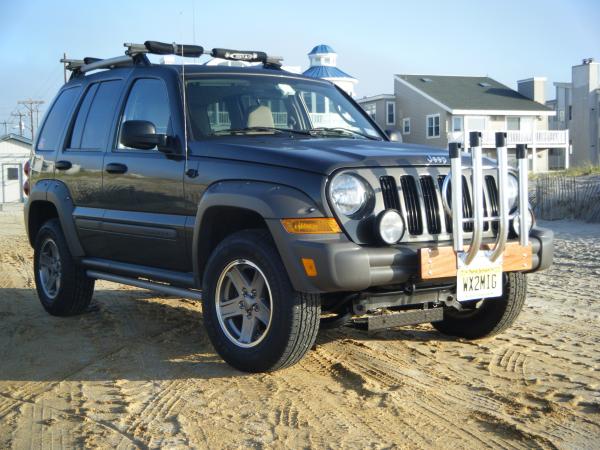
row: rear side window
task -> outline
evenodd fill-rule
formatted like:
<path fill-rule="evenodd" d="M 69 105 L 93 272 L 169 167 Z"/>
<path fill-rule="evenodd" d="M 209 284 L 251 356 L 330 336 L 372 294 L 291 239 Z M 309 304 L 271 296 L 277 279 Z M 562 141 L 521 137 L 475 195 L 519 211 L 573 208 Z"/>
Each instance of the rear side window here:
<path fill-rule="evenodd" d="M 110 132 L 116 106 L 119 99 L 122 84 L 122 80 L 112 80 L 91 85 L 87 91 L 79 109 L 72 133 L 69 148 L 71 149 L 94 150 L 102 149 Z"/>
<path fill-rule="evenodd" d="M 43 151 L 56 150 L 59 144 L 59 140 L 68 120 L 79 90 L 76 88 L 70 88 L 61 92 L 52 107 L 43 126 L 38 142 L 37 149 Z"/>
<path fill-rule="evenodd" d="M 170 112 L 169 101 L 166 87 L 163 81 L 158 79 L 138 79 L 134 83 L 129 94 L 121 122 L 132 120 L 140 120 L 152 122 L 155 126 L 157 133 L 167 134 L 170 122 Z M 121 144 L 119 138 L 119 148 L 128 148 Z"/>

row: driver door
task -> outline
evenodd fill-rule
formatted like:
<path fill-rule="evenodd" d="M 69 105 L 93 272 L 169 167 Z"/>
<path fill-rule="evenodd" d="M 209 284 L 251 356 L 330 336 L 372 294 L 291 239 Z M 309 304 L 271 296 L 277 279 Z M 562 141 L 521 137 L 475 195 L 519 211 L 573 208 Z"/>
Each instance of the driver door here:
<path fill-rule="evenodd" d="M 130 80 L 127 97 L 117 127 L 117 138 L 104 160 L 103 195 L 106 211 L 102 221 L 102 229 L 105 235 L 104 257 L 117 261 L 180 271 L 189 271 L 192 266 L 186 251 L 184 227 L 186 215 L 183 186 L 185 159 L 180 155 L 168 155 L 157 150 L 141 150 L 125 147 L 119 139 L 121 125 L 127 120 L 143 120 L 153 122 L 157 133 L 171 134 L 171 102 L 165 81 L 158 77 L 143 77 Z"/>

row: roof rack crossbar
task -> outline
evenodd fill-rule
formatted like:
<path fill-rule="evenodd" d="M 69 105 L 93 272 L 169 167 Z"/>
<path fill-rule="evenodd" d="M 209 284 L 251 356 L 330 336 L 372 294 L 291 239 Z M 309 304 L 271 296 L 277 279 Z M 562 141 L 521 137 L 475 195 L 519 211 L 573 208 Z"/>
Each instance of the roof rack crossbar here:
<path fill-rule="evenodd" d="M 142 44 L 124 43 L 126 48 L 125 55 L 104 59 L 87 57 L 82 60 L 61 58 L 60 63 L 65 64 L 66 69 L 73 72 L 74 77 L 95 70 L 129 66 L 137 63 L 150 64 L 145 55 L 150 54 L 165 55 L 169 54 L 186 57 L 198 57 L 202 55 L 209 55 L 216 58 L 238 61 L 253 62 L 260 62 L 266 67 L 279 69 L 282 65 L 283 58 L 278 56 L 269 56 L 265 52 L 237 50 L 216 48 L 206 52 L 202 46 L 172 43 L 165 43 L 154 41 L 147 41 Z"/>

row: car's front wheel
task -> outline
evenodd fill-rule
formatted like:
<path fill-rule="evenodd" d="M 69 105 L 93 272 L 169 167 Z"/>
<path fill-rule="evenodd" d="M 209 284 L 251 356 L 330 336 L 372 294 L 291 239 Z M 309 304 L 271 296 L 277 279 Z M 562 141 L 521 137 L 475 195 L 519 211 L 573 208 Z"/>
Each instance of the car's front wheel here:
<path fill-rule="evenodd" d="M 203 310 L 205 327 L 215 349 L 224 360 L 237 369 L 250 372 L 273 371 L 298 362 L 313 345 L 319 328 L 320 314 L 320 299 L 318 295 L 300 293 L 293 290 L 283 264 L 269 234 L 261 230 L 248 230 L 233 234 L 220 243 L 211 255 L 205 271 L 203 287 Z"/>
<path fill-rule="evenodd" d="M 505 274 L 504 287 L 504 293 L 502 297 L 485 299 L 471 302 L 461 311 L 451 308 L 446 308 L 444 312 L 444 320 L 432 324 L 437 330 L 448 335 L 470 339 L 475 339 L 492 336 L 503 332 L 513 324 L 523 307 L 526 297 L 526 274 L 513 272 Z"/>

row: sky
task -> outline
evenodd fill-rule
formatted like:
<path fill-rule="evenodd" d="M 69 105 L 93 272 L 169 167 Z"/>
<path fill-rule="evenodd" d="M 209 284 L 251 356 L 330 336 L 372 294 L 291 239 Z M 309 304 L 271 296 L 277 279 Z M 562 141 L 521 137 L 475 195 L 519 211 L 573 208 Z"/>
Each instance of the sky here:
<path fill-rule="evenodd" d="M 188 0 L 79 1 L 0 0 L 0 134 L 4 133 L 3 121 L 17 121 L 10 114 L 17 111 L 17 101 L 31 98 L 45 101 L 39 110 L 43 113 L 63 82 L 63 69 L 59 61 L 64 51 L 73 59 L 85 56 L 111 57 L 123 54 L 123 43 L 150 40 L 201 44 L 206 48 L 220 47 L 257 50 L 284 57 L 286 65 L 308 67 L 307 53 L 317 44 L 326 43 L 338 52 L 338 67 L 359 79 L 357 97 L 393 92 L 393 74 L 487 75 L 516 89 L 516 80 L 537 76 L 547 77 L 547 98 L 554 98 L 552 83 L 556 81 L 570 81 L 571 67 L 589 56 L 600 60 L 600 0 L 511 0 L 495 1 L 441 0 L 397 1 L 279 0 L 226 1 Z M 9 125 L 9 132 L 18 132 L 14 125 Z"/>

